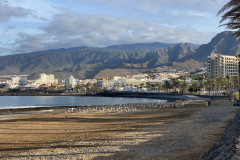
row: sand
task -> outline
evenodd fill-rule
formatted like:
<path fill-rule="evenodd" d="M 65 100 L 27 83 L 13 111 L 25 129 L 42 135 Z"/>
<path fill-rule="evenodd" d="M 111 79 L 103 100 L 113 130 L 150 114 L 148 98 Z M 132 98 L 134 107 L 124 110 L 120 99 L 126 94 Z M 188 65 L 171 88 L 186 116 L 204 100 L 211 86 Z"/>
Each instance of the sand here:
<path fill-rule="evenodd" d="M 196 159 L 200 158 L 202 154 L 210 148 L 220 136 L 224 132 L 225 128 L 238 112 L 239 108 L 230 106 L 229 102 L 222 101 L 213 103 L 216 105 L 209 107 L 205 107 L 205 102 L 198 102 L 186 105 L 180 109 L 174 108 L 146 109 L 133 110 L 122 113 L 117 113 L 109 111 L 102 112 L 92 111 L 78 112 L 80 111 L 70 113 L 65 109 L 34 111 L 21 111 L 13 113 L 0 115 L 0 158 L 3 159 L 180 159 Z"/>

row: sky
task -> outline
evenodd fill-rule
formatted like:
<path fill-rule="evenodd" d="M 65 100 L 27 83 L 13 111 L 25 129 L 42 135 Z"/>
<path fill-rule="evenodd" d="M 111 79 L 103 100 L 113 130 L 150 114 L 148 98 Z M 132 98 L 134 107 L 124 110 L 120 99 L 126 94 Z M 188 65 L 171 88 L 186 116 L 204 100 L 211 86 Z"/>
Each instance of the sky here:
<path fill-rule="evenodd" d="M 220 17 L 216 15 L 219 9 L 229 1 L 224 0 L 0 0 L 0 55 L 5 55 L 31 52 L 36 51 L 52 49 L 86 46 L 93 47 L 103 47 L 111 45 L 123 44 L 161 42 L 164 43 L 186 43 L 203 44 L 207 43 L 218 33 L 225 31 L 225 27 L 219 27 Z"/>

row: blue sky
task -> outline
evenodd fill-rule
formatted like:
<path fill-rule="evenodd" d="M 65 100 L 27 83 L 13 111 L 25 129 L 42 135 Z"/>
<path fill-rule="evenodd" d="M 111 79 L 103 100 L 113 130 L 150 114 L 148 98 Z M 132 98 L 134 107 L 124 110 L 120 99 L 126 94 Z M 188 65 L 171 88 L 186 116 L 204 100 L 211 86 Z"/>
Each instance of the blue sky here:
<path fill-rule="evenodd" d="M 223 0 L 110 0 L 18 0 L 0 0 L 0 55 L 23 53 L 42 50 L 83 46 L 101 47 L 118 44 L 132 43 L 145 42 L 143 43 L 153 42 L 176 43 L 188 42 L 199 44 L 208 43 L 216 34 L 225 30 L 225 27 L 219 27 L 219 22 L 220 18 L 215 15 L 221 7 L 229 1 Z"/>

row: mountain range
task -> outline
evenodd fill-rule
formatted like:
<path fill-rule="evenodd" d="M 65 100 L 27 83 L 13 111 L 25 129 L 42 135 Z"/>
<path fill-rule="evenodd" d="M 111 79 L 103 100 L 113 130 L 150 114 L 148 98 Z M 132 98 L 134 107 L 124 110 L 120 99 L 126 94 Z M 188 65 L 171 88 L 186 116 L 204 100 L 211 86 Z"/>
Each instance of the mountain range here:
<path fill-rule="evenodd" d="M 199 45 L 188 43 L 181 43 L 171 44 L 154 42 L 156 43 L 146 43 L 128 44 L 111 46 L 103 48 L 82 47 L 68 48 L 64 48 L 53 50 L 35 52 L 3 56 L 0 57 L 0 75 L 5 75 L 28 74 L 30 79 L 34 79 L 40 73 L 53 73 L 58 79 L 62 79 L 72 75 L 77 78 L 83 79 L 88 78 L 98 78 L 105 76 L 121 75 L 122 76 L 133 73 L 147 72 L 149 70 L 158 67 L 167 65 L 179 69 L 186 69 L 204 66 L 207 57 L 211 52 L 229 55 L 236 55 L 240 50 L 240 43 L 236 38 L 232 36 L 232 32 L 224 32 L 217 34 L 208 44 Z"/>

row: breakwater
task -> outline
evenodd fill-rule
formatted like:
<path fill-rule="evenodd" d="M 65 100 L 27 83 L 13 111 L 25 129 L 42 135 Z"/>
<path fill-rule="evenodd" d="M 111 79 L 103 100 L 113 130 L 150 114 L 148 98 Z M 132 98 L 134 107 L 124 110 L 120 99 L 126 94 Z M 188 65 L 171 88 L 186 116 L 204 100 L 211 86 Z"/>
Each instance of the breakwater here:
<path fill-rule="evenodd" d="M 204 100 L 209 100 L 209 97 L 201 97 L 192 95 L 176 94 L 172 94 L 148 93 L 143 93 L 125 92 L 102 92 L 97 94 L 96 95 L 96 96 L 109 97 L 124 97 L 141 98 L 149 98 L 158 99 L 167 100 L 168 102 L 172 102 L 178 100 L 189 101 Z"/>
<path fill-rule="evenodd" d="M 236 159 L 240 159 L 240 116 L 240 111 L 235 117 L 229 124 L 222 135 L 210 149 L 206 152 L 205 152 L 201 158 L 201 160 L 223 160 Z"/>
<path fill-rule="evenodd" d="M 70 92 L 68 93 L 52 93 L 48 92 L 50 93 L 46 92 L 0 92 L 0 96 L 90 96 L 94 94 L 75 93 Z"/>

